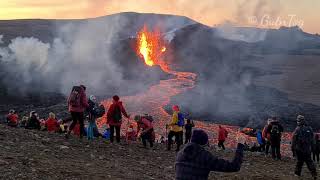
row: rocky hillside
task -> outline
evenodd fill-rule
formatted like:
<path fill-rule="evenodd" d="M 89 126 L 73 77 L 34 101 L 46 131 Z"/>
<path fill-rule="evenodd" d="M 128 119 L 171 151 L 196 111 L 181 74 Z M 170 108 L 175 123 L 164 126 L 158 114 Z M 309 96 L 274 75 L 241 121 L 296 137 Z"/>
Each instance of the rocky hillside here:
<path fill-rule="evenodd" d="M 140 148 L 140 144 L 133 143 L 129 145 L 124 143 L 111 145 L 110 143 L 100 139 L 89 143 L 85 138 L 81 141 L 77 138 L 70 137 L 67 141 L 61 134 L 51 134 L 44 132 L 13 128 L 11 128 L 0 124 L 0 179 L 166 179 L 174 179 L 175 175 L 174 167 L 175 153 L 166 151 L 164 145 L 158 145 L 153 149 L 146 149 Z M 245 157 L 243 165 L 240 172 L 236 173 L 211 173 L 209 179 L 242 179 L 246 180 L 257 179 L 298 179 L 293 176 L 294 163 L 293 159 L 285 158 L 281 161 L 274 161 L 259 154 L 253 153 L 245 153 Z M 217 151 L 212 146 L 210 149 L 214 154 L 231 159 L 233 153 L 230 149 L 226 152 Z M 303 171 L 303 179 L 307 179 L 311 178 L 306 168 Z"/>

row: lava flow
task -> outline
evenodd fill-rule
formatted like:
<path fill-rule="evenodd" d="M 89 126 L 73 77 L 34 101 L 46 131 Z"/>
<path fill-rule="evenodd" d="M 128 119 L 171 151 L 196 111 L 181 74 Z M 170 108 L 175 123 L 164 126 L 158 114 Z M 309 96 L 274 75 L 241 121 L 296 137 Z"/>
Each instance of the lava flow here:
<path fill-rule="evenodd" d="M 135 95 L 120 97 L 131 117 L 137 114 L 151 114 L 154 118 L 154 125 L 157 138 L 158 137 L 167 135 L 166 125 L 171 121 L 171 116 L 164 109 L 170 102 L 170 98 L 176 95 L 184 92 L 194 87 L 197 75 L 195 73 L 187 72 L 178 72 L 170 70 L 168 65 L 161 58 L 166 49 L 164 41 L 160 37 L 160 33 L 148 31 L 145 26 L 138 34 L 137 43 L 137 53 L 145 63 L 147 66 L 159 65 L 165 71 L 170 74 L 174 75 L 174 78 L 166 80 L 161 80 L 159 84 L 150 87 L 148 90 Z M 195 121 L 196 128 L 204 129 L 210 135 L 210 143 L 216 143 L 217 141 L 218 124 L 209 123 L 201 121 Z M 224 126 L 229 132 L 228 139 L 226 143 L 227 147 L 235 147 L 237 143 L 236 140 L 238 135 L 240 134 L 239 127 L 235 126 Z M 133 119 L 123 119 L 122 134 L 124 134 L 127 127 L 131 124 L 137 126 Z M 290 137 L 289 133 L 284 133 L 286 144 L 282 144 L 286 152 L 290 151 L 287 141 Z M 104 117 L 98 121 L 98 126 L 101 127 L 105 125 L 106 117 Z M 111 104 L 111 99 L 102 102 L 107 108 Z M 247 136 L 248 142 L 256 142 L 255 138 Z"/>

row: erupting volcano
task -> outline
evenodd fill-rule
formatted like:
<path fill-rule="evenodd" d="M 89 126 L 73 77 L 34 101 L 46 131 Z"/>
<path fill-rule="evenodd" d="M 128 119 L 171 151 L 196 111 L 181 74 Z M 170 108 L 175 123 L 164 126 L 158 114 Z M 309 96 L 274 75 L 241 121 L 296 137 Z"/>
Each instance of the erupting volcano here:
<path fill-rule="evenodd" d="M 161 38 L 161 34 L 160 31 L 156 30 L 152 31 L 149 31 L 146 25 L 138 32 L 137 37 L 137 49 L 136 51 L 140 58 L 144 60 L 145 64 L 149 66 L 158 65 L 165 71 L 167 72 L 168 71 L 168 67 L 162 58 L 163 58 L 163 55 L 166 51 L 165 41 Z"/>

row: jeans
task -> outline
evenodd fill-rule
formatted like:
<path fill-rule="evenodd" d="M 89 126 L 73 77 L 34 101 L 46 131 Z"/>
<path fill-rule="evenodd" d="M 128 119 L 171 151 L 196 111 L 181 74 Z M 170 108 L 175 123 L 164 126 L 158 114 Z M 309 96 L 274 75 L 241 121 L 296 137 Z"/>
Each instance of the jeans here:
<path fill-rule="evenodd" d="M 170 131 L 168 135 L 168 143 L 167 150 L 171 150 L 171 145 L 172 147 L 173 142 L 172 138 L 175 137 L 175 140 L 177 144 L 177 148 L 176 151 L 179 151 L 181 143 L 180 136 L 181 138 L 181 132 L 178 132 Z"/>
<path fill-rule="evenodd" d="M 304 162 L 308 165 L 307 166 L 313 177 L 316 177 L 317 175 L 316 168 L 311 158 L 311 153 L 306 153 L 297 151 L 296 154 L 297 158 L 297 162 L 295 170 L 295 174 L 299 176 L 301 176 L 301 172 Z"/>
<path fill-rule="evenodd" d="M 90 121 L 88 126 L 87 137 L 89 139 L 94 139 L 94 132 L 97 127 L 96 124 L 95 120 L 91 121 Z"/>
<path fill-rule="evenodd" d="M 226 141 L 223 140 L 219 140 L 218 145 L 218 147 L 223 148 L 221 149 L 225 150 L 224 142 Z"/>
<path fill-rule="evenodd" d="M 114 126 L 110 125 L 110 142 L 113 143 L 114 141 L 114 131 L 116 131 L 116 140 L 119 144 L 120 142 L 120 132 L 121 126 Z"/>
<path fill-rule="evenodd" d="M 275 159 L 279 159 L 280 161 L 281 157 L 280 146 L 280 143 L 281 145 L 280 140 L 276 140 L 271 142 L 272 158 Z"/>
<path fill-rule="evenodd" d="M 148 146 L 147 145 L 147 140 L 149 141 L 150 145 L 150 147 L 153 147 L 153 136 L 152 138 L 153 134 L 152 136 L 153 130 L 154 129 L 151 129 L 142 135 L 141 136 L 142 142 L 144 147 Z"/>
<path fill-rule="evenodd" d="M 71 132 L 77 123 L 78 122 L 79 122 L 80 128 L 80 136 L 82 139 L 84 132 L 84 117 L 83 112 L 71 112 L 72 120 L 72 122 L 69 128 L 69 133 Z"/>

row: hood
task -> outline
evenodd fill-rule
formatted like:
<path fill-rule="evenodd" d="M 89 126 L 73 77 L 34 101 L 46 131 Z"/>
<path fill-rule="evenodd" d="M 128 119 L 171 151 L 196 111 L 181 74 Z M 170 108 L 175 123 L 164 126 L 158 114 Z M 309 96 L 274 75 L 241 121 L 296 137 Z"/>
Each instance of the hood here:
<path fill-rule="evenodd" d="M 187 159 L 193 159 L 197 156 L 198 156 L 201 151 L 204 151 L 204 148 L 201 146 L 195 143 L 191 143 L 187 144 L 180 152 L 180 155 L 185 157 Z"/>

